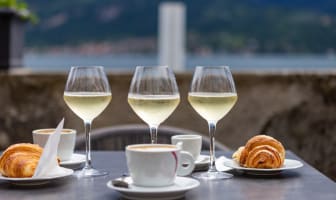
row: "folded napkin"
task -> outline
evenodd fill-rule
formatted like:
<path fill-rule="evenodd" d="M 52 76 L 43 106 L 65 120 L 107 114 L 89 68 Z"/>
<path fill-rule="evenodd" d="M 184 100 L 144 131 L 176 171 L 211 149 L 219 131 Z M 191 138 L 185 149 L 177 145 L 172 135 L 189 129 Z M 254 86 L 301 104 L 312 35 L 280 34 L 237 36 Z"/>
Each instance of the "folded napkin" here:
<path fill-rule="evenodd" d="M 59 175 L 64 174 L 66 169 L 59 166 L 57 162 L 57 151 L 58 145 L 60 138 L 60 134 L 64 124 L 64 117 L 58 125 L 54 133 L 50 135 L 46 144 L 44 147 L 44 149 L 39 161 L 39 162 L 34 173 L 33 178 L 50 177 Z"/>
<path fill-rule="evenodd" d="M 216 169 L 219 171 L 228 171 L 232 169 L 233 168 L 227 167 L 225 166 L 224 163 L 226 160 L 231 160 L 229 159 L 224 156 L 220 156 L 220 157 L 216 159 L 215 166 L 216 164 Z"/>

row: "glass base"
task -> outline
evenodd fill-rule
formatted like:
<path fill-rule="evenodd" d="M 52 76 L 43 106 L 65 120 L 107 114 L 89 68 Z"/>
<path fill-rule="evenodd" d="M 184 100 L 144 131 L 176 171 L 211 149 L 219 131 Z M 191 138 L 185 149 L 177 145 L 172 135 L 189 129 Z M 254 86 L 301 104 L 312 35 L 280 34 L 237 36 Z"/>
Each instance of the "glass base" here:
<path fill-rule="evenodd" d="M 101 176 L 105 176 L 109 174 L 108 173 L 107 171 L 103 171 L 91 168 L 85 168 L 85 167 L 81 170 L 76 172 L 75 174 L 77 177 L 78 178 L 89 178 Z"/>
<path fill-rule="evenodd" d="M 193 172 L 192 177 L 199 179 L 208 180 L 212 181 L 213 180 L 217 180 L 228 179 L 233 177 L 233 175 L 228 173 L 216 171 L 212 172 L 202 172 L 194 173 Z"/>

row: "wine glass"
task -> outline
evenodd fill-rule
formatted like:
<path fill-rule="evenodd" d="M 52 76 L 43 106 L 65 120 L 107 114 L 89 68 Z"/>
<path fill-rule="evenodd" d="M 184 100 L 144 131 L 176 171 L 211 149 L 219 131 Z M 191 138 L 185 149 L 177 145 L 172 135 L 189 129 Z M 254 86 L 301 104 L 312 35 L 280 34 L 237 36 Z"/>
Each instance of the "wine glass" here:
<path fill-rule="evenodd" d="M 193 174 L 194 177 L 209 180 L 216 180 L 220 179 L 231 178 L 231 174 L 220 172 L 216 169 L 215 162 L 215 131 L 217 122 L 225 116 L 231 109 L 237 101 L 237 95 L 233 79 L 229 67 L 225 66 L 213 67 L 207 67 L 197 66 L 194 73 L 188 98 L 189 102 L 196 112 L 208 122 L 210 139 L 210 159 L 209 170 L 206 172 L 202 172 Z"/>
<path fill-rule="evenodd" d="M 151 67 L 137 66 L 135 72 L 133 76 L 128 95 L 128 102 L 131 107 L 138 116 L 149 125 L 151 138 L 151 143 L 156 145 L 157 141 L 157 130 L 159 125 L 170 116 L 175 109 L 179 105 L 180 98 L 176 81 L 172 70 L 167 66 L 157 66 Z"/>
<path fill-rule="evenodd" d="M 86 177 L 91 177 L 98 176 L 107 175 L 107 172 L 103 171 L 98 171 L 92 167 L 91 156 L 91 149 L 90 134 L 92 121 L 105 109 L 112 99 L 112 95 L 108 80 L 103 67 L 99 66 L 94 66 L 90 67 L 71 67 L 65 88 L 64 95 L 64 99 L 66 103 L 74 113 L 84 121 L 85 130 L 86 138 L 86 162 L 84 168 L 77 174 L 79 178 Z"/>

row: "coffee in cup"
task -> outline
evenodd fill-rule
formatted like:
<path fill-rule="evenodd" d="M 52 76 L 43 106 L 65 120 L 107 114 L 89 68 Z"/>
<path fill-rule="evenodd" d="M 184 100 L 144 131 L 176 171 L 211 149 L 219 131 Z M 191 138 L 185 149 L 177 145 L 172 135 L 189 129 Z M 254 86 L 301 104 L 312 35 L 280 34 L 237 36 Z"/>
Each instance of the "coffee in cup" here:
<path fill-rule="evenodd" d="M 62 129 L 61 132 L 60 136 L 60 140 L 58 146 L 57 154 L 61 161 L 63 161 L 70 160 L 74 151 L 76 138 L 76 130 L 72 129 Z M 33 140 L 34 144 L 38 144 L 39 146 L 44 147 L 50 135 L 54 133 L 56 129 L 51 128 L 49 129 L 41 129 L 33 130 Z"/>
<path fill-rule="evenodd" d="M 137 145 L 130 145 L 126 147 L 126 152 L 127 166 L 131 177 L 135 185 L 144 186 L 156 187 L 172 185 L 177 175 L 184 176 L 190 174 L 193 170 L 195 166 L 192 155 L 190 153 L 181 151 L 181 149 L 175 145 L 165 144 L 139 144 Z"/>
<path fill-rule="evenodd" d="M 182 142 L 182 150 L 191 153 L 195 161 L 199 156 L 201 151 L 202 143 L 202 136 L 198 135 L 174 135 L 176 136 L 172 136 L 171 141 L 173 145 L 175 145 L 180 142 Z"/>

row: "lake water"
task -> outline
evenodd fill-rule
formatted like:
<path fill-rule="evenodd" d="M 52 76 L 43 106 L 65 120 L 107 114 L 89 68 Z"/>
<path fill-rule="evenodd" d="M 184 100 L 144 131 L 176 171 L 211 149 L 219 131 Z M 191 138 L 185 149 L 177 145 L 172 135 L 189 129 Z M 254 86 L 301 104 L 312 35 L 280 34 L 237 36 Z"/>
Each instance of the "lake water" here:
<path fill-rule="evenodd" d="M 204 56 L 200 55 L 188 55 L 186 59 L 186 70 L 192 70 L 195 66 L 200 65 L 209 66 L 226 65 L 230 66 L 232 70 L 239 71 L 253 71 L 260 70 L 265 71 L 269 70 L 273 71 L 280 70 L 307 70 L 311 71 L 336 70 L 336 56 L 318 55 L 284 55 L 262 54 L 254 55 L 222 54 L 220 55 L 208 55 Z M 133 71 L 135 66 L 141 65 L 148 66 L 158 65 L 157 55 L 153 54 L 139 54 L 133 55 L 129 54 L 113 55 L 104 55 L 90 56 L 75 54 L 49 54 L 27 53 L 24 58 L 24 66 L 33 71 L 39 71 L 60 72 L 69 70 L 70 66 L 86 65 L 98 65 L 105 66 L 106 69 L 110 71 Z"/>

